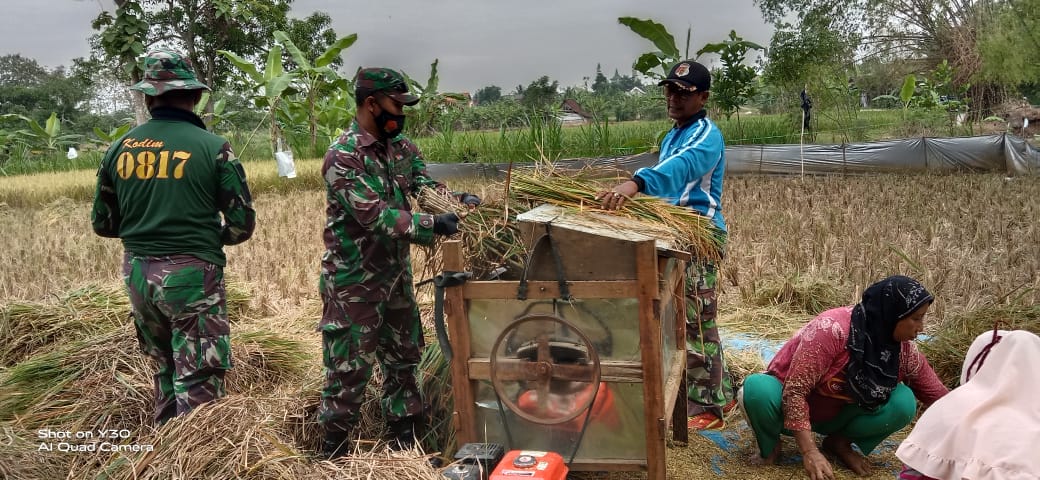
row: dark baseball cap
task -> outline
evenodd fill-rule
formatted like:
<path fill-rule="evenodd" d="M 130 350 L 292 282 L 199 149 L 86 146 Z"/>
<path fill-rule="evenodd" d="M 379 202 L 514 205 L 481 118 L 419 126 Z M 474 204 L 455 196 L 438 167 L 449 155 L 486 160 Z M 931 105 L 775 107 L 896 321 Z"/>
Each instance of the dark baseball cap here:
<path fill-rule="evenodd" d="M 405 105 L 411 106 L 417 104 L 420 99 L 416 96 L 409 93 L 407 85 L 403 75 L 396 71 L 388 68 L 378 67 L 372 67 L 368 68 L 363 68 L 358 71 L 355 81 L 355 88 L 359 90 L 367 90 L 373 92 L 379 91 L 384 93 L 395 100 Z"/>
<path fill-rule="evenodd" d="M 657 84 L 661 86 L 671 83 L 690 91 L 710 91 L 711 75 L 708 69 L 700 63 L 690 60 L 683 60 L 672 67 L 667 77 Z"/>

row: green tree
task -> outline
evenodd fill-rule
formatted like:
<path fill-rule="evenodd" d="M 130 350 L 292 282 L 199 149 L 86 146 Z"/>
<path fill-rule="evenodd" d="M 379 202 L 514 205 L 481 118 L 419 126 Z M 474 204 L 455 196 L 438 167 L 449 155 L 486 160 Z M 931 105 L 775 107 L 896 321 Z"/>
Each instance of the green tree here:
<path fill-rule="evenodd" d="M 0 87 L 19 86 L 38 86 L 48 74 L 47 70 L 43 67 L 34 59 L 28 58 L 18 54 L 9 54 L 0 56 Z"/>
<path fill-rule="evenodd" d="M 857 46 L 861 56 L 892 57 L 917 60 L 922 68 L 933 68 L 946 58 L 957 73 L 956 83 L 970 83 L 984 73 L 985 57 L 991 55 L 1003 55 L 1005 51 L 986 51 L 981 45 L 986 33 L 992 31 L 995 20 L 1005 11 L 1036 0 L 958 0 L 954 2 L 886 0 L 756 0 L 766 19 L 778 26 L 795 17 L 795 27 L 809 21 L 840 37 L 865 39 Z M 1003 88 L 1000 81 L 974 83 L 972 96 L 988 106 L 1003 101 Z M 1009 46 L 1019 44 L 1028 37 L 1019 37 L 1016 42 L 1003 44 Z"/>
<path fill-rule="evenodd" d="M 592 86 L 592 90 L 598 94 L 605 94 L 609 93 L 611 89 L 611 85 L 609 81 L 606 77 L 602 72 L 600 64 L 597 64 L 595 77 Z"/>
<path fill-rule="evenodd" d="M 621 76 L 616 68 L 614 74 L 611 78 L 610 81 L 611 86 L 617 91 L 622 92 L 627 92 L 636 87 L 642 87 L 638 79 L 633 76 Z"/>
<path fill-rule="evenodd" d="M 62 121 L 74 121 L 86 113 L 82 107 L 91 96 L 93 84 L 88 75 L 74 69 L 72 71 L 59 67 L 49 71 L 38 64 L 36 60 L 15 54 L 0 56 L 0 113 L 23 115 L 41 123 L 53 113 Z"/>
<path fill-rule="evenodd" d="M 439 127 L 449 127 L 441 129 L 446 130 L 453 126 L 465 101 L 465 95 L 459 93 L 439 92 L 438 60 L 436 58 L 430 67 L 430 74 L 426 83 L 422 84 L 407 76 L 410 86 L 410 90 L 416 93 L 420 98 L 420 102 L 409 110 L 410 119 L 405 127 L 410 135 L 419 136 L 434 132 Z"/>
<path fill-rule="evenodd" d="M 737 112 L 740 106 L 748 103 L 755 93 L 755 86 L 754 81 L 756 74 L 753 68 L 745 64 L 748 52 L 752 50 L 764 50 L 758 44 L 745 40 L 731 30 L 728 39 L 722 42 L 707 44 L 697 52 L 698 56 L 707 53 L 715 53 L 720 55 L 723 67 L 713 72 L 712 93 L 711 97 L 713 101 L 728 119 L 733 113 Z"/>
<path fill-rule="evenodd" d="M 1026 93 L 1033 91 L 1030 85 L 1036 85 L 1040 76 L 1040 0 L 1011 0 L 999 3 L 999 11 L 991 20 L 990 24 L 979 33 L 980 37 L 981 71 L 978 79 L 1018 87 L 1019 92 Z"/>
<path fill-rule="evenodd" d="M 138 57 L 154 44 L 172 45 L 182 50 L 193 63 L 200 81 L 217 90 L 235 83 L 233 64 L 217 52 L 224 49 L 246 59 L 256 58 L 268 50 L 274 31 L 291 29 L 293 40 L 303 52 L 313 53 L 323 51 L 332 44 L 328 41 L 335 38 L 326 15 L 317 13 L 303 20 L 291 21 L 288 17 L 291 0 L 115 0 L 116 16 L 105 10 L 93 21 L 93 27 L 100 32 L 96 55 L 101 59 L 109 60 L 121 66 L 121 77 L 132 82 L 138 79 L 133 70 Z"/>
<path fill-rule="evenodd" d="M 336 42 L 338 38 L 331 24 L 331 18 L 326 12 L 315 12 L 302 19 L 289 18 L 287 25 L 283 30 L 287 36 L 300 51 L 305 58 L 317 58 Z M 283 59 L 286 70 L 292 70 L 297 67 L 291 55 L 287 55 Z M 329 66 L 333 68 L 342 67 L 342 58 L 337 56 L 330 61 Z"/>
<path fill-rule="evenodd" d="M 273 35 L 277 42 L 267 53 L 267 60 L 262 71 L 249 60 L 229 51 L 220 51 L 248 80 L 249 89 L 254 93 L 254 100 L 258 106 L 268 109 L 275 120 L 271 124 L 272 147 L 283 134 L 288 134 L 288 139 L 295 149 L 311 156 L 320 155 L 337 129 L 349 123 L 356 111 L 352 95 L 353 86 L 350 80 L 342 77 L 329 65 L 357 40 L 357 35 L 353 34 L 339 38 L 315 59 L 307 58 L 284 31 L 275 31 Z M 295 70 L 287 71 L 283 64 L 283 52 L 287 52 L 296 66 Z"/>
<path fill-rule="evenodd" d="M 557 81 L 550 81 L 549 76 L 542 76 L 528 85 L 522 92 L 523 98 L 521 102 L 525 107 L 536 109 L 544 109 L 552 106 L 558 100 L 557 91 L 559 86 Z"/>
<path fill-rule="evenodd" d="M 501 89 L 499 86 L 491 85 L 478 89 L 473 98 L 476 105 L 486 105 L 500 100 L 502 96 Z"/>

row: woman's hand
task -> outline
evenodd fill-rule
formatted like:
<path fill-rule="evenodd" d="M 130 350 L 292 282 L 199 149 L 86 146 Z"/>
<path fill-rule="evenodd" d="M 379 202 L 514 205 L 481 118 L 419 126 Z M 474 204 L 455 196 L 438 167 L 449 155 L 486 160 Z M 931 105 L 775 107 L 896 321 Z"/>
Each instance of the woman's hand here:
<path fill-rule="evenodd" d="M 819 450 L 815 449 L 803 454 L 803 465 L 808 475 L 810 480 L 833 480 L 834 477 L 831 465 Z"/>
<path fill-rule="evenodd" d="M 803 458 L 803 465 L 808 475 L 810 480 L 833 480 L 834 477 L 831 465 L 816 446 L 812 432 L 808 430 L 799 430 L 792 432 Z"/>

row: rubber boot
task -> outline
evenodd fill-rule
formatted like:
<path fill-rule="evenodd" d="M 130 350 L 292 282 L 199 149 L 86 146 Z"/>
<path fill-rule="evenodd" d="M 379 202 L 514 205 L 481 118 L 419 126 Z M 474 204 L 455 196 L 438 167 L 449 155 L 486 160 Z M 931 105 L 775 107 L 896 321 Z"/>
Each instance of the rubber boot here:
<path fill-rule="evenodd" d="M 350 453 L 351 449 L 350 432 L 331 431 L 326 432 L 323 444 L 323 456 L 331 460 L 346 456 Z"/>
<path fill-rule="evenodd" d="M 387 423 L 391 434 L 389 445 L 392 450 L 408 450 L 413 449 L 416 445 L 416 439 L 417 435 L 416 428 L 418 424 L 415 417 L 406 417 L 399 420 Z"/>

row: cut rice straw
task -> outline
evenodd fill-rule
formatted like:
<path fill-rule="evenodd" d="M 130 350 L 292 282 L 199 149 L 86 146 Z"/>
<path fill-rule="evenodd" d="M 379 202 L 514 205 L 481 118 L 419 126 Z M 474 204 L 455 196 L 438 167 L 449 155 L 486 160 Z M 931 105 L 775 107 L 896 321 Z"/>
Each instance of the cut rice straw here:
<path fill-rule="evenodd" d="M 697 259 L 719 260 L 722 241 L 719 232 L 710 219 L 689 208 L 670 204 L 657 197 L 649 196 L 637 196 L 624 203 L 620 210 L 614 211 L 602 209 L 596 195 L 627 179 L 615 171 L 589 168 L 569 171 L 544 166 L 532 169 L 513 171 L 511 177 L 511 192 L 517 199 L 533 203 L 547 203 L 579 211 L 588 210 L 619 216 L 643 222 L 651 226 L 660 225 L 669 231 L 679 249 L 687 251 Z M 612 173 L 613 177 L 603 178 L 606 173 Z"/>

